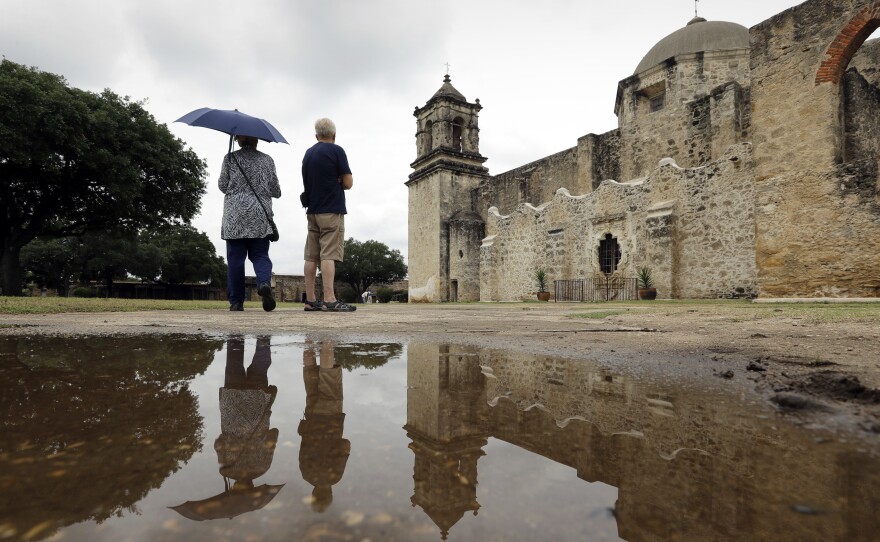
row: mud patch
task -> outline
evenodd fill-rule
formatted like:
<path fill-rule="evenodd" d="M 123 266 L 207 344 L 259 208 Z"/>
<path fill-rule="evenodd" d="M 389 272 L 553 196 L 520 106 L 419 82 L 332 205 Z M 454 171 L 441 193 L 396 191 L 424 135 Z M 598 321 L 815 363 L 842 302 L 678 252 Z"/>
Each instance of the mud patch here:
<path fill-rule="evenodd" d="M 861 384 L 858 378 L 854 376 L 832 371 L 808 374 L 791 383 L 792 389 L 812 395 L 835 400 L 875 405 L 880 404 L 880 390 L 869 388 Z"/>

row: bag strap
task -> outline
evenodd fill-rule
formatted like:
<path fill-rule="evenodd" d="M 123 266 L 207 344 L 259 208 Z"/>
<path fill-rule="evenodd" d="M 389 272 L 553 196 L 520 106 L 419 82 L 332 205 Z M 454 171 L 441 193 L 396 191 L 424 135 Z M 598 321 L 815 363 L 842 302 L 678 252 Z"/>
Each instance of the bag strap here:
<path fill-rule="evenodd" d="M 234 160 L 239 170 L 243 176 L 246 182 L 250 188 L 263 211 L 267 219 L 274 230 L 274 222 L 268 213 L 265 207 L 256 192 L 247 175 L 240 164 L 237 157 L 234 153 L 230 152 L 228 155 Z"/>

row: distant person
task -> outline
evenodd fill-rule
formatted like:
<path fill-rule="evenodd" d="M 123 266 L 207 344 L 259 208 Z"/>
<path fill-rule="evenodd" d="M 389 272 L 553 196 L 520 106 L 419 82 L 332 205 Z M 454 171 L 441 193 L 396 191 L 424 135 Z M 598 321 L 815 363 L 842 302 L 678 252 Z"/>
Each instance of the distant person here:
<path fill-rule="evenodd" d="M 330 119 L 322 118 L 315 123 L 315 136 L 318 142 L 307 150 L 303 158 L 302 169 L 304 188 L 308 198 L 307 216 L 308 231 L 304 254 L 304 270 L 306 290 L 305 311 L 352 312 L 356 307 L 337 301 L 334 291 L 335 262 L 343 260 L 344 218 L 347 213 L 344 191 L 352 188 L 353 179 L 345 151 L 336 144 L 336 126 Z M 318 301 L 315 292 L 316 275 L 319 264 L 321 272 L 323 289 L 323 301 Z"/>
<path fill-rule="evenodd" d="M 370 294 L 370 292 L 368 291 L 364 291 L 361 296 L 363 303 L 367 304 Z"/>
<path fill-rule="evenodd" d="M 271 287 L 272 262 L 269 257 L 270 234 L 274 233 L 269 218 L 273 216 L 271 198 L 280 198 L 281 192 L 274 162 L 270 156 L 256 150 L 258 139 L 250 136 L 236 136 L 240 150 L 227 154 L 223 161 L 218 187 L 225 194 L 221 236 L 226 241 L 228 270 L 227 277 L 227 288 L 230 311 L 242 311 L 245 298 L 245 258 L 250 260 L 257 278 L 258 292 L 261 298 L 264 311 L 272 311 L 276 306 Z"/>

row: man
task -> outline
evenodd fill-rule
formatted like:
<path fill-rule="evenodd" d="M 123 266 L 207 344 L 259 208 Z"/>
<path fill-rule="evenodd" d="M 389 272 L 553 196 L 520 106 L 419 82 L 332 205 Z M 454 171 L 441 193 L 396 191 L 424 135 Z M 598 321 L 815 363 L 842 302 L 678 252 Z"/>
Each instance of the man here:
<path fill-rule="evenodd" d="M 334 290 L 335 261 L 343 261 L 344 226 L 344 215 L 347 214 L 344 191 L 352 188 L 353 179 L 345 151 L 336 144 L 336 126 L 330 119 L 322 118 L 315 122 L 315 135 L 318 142 L 307 150 L 303 159 L 302 172 L 304 188 L 308 198 L 307 216 L 308 230 L 304 258 L 304 272 L 306 287 L 305 311 L 352 312 L 356 307 L 337 301 Z M 323 288 L 323 301 L 317 301 L 315 290 L 316 274 L 320 264 Z"/>

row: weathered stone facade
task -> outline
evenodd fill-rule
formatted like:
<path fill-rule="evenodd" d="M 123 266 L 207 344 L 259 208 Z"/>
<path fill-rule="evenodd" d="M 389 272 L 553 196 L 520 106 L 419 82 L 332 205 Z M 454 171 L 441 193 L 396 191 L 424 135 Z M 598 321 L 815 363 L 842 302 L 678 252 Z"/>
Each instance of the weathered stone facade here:
<path fill-rule="evenodd" d="M 469 211 L 473 208 L 472 193 L 482 179 L 488 176 L 488 170 L 481 165 L 486 159 L 479 154 L 478 112 L 482 109 L 477 99 L 472 105 L 452 86 L 447 75 L 442 86 L 423 108 L 416 108 L 414 115 L 417 119 L 417 160 L 411 164 L 415 170 L 407 183 L 409 190 L 409 302 L 462 301 L 475 301 L 479 299 L 479 241 L 483 235 L 482 219 Z"/>
<path fill-rule="evenodd" d="M 694 19 L 659 42 L 644 58 L 633 75 L 619 82 L 615 109 L 620 127 L 604 134 L 582 136 L 576 146 L 493 177 L 475 169 L 478 139 L 466 136 L 453 153 L 431 141 L 449 145 L 451 134 L 475 133 L 479 101 L 471 105 L 447 83 L 416 115 L 419 119 L 416 170 L 410 177 L 410 298 L 423 301 L 471 300 L 502 301 L 533 299 L 535 268 L 545 267 L 551 280 L 597 277 L 634 277 L 638 267 L 650 266 L 660 297 L 880 297 L 880 67 L 880 40 L 865 41 L 880 24 L 880 0 L 809 0 L 748 30 L 738 24 Z M 600 261 L 598 245 L 612 240 L 619 253 L 615 262 Z M 456 129 L 429 121 L 456 116 L 462 128 Z"/>
<path fill-rule="evenodd" d="M 655 286 L 672 297 L 692 298 L 753 296 L 757 291 L 754 263 L 754 197 L 750 145 L 731 146 L 725 157 L 700 168 L 680 169 L 670 159 L 646 178 L 627 183 L 605 181 L 593 193 L 574 197 L 564 188 L 559 189 L 552 200 L 538 207 L 522 203 L 511 215 L 501 215 L 496 208 L 490 208 L 486 236 L 481 247 L 481 300 L 510 301 L 532 299 L 534 292 L 533 268 L 544 267 L 553 277 L 576 277 L 602 274 L 599 261 L 599 242 L 609 234 L 621 244 L 621 258 L 614 273 L 633 277 L 640 266 L 652 267 Z"/>
<path fill-rule="evenodd" d="M 860 114 L 846 111 L 844 73 L 864 40 L 880 25 L 880 2 L 873 0 L 850 1 L 810 0 L 751 29 L 752 114 L 756 185 L 756 258 L 761 296 L 821 296 L 880 297 L 880 207 L 877 194 L 878 147 L 847 150 L 846 143 L 860 139 L 843 122 Z M 876 125 L 877 92 L 871 105 L 860 102 L 874 118 L 866 122 Z"/>

